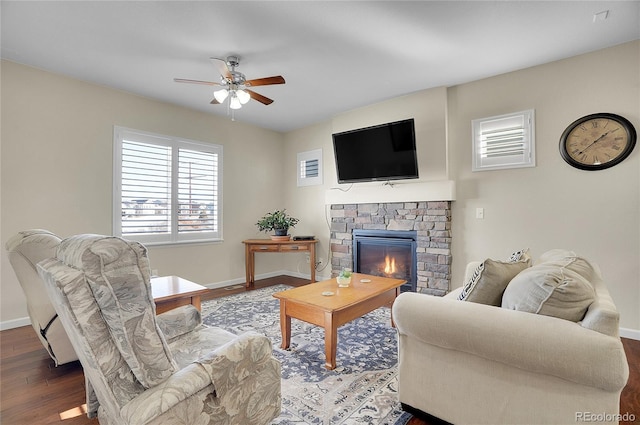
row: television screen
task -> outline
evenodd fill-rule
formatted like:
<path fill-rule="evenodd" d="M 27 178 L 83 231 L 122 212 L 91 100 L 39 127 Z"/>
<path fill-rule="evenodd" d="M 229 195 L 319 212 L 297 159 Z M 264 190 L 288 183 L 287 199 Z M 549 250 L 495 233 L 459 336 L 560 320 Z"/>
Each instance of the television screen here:
<path fill-rule="evenodd" d="M 418 168 L 416 151 L 414 119 L 409 119 L 340 133 L 332 134 L 338 179 L 339 183 L 374 181 L 380 181 L 418 178 Z"/>

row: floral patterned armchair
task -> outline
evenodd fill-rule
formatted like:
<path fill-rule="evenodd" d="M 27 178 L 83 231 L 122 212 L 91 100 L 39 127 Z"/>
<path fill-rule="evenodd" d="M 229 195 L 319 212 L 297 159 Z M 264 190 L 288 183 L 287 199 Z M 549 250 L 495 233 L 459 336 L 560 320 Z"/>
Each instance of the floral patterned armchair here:
<path fill-rule="evenodd" d="M 142 245 L 119 238 L 95 235 L 79 235 L 61 241 L 56 257 L 39 262 L 38 269 L 83 367 L 86 380 L 88 417 L 99 417 L 101 425 L 118 424 L 244 424 L 266 424 L 280 414 L 280 363 L 273 357 L 270 339 L 253 332 L 237 336 L 221 329 L 202 325 L 199 311 L 191 306 L 184 306 L 157 316 L 151 292 L 147 251 Z"/>

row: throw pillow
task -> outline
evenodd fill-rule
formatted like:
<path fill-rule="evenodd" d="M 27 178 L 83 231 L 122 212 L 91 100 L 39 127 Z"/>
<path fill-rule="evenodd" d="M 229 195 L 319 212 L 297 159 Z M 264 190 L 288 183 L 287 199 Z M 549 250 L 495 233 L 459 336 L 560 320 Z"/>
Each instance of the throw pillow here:
<path fill-rule="evenodd" d="M 531 258 L 529 254 L 529 250 L 530 249 L 526 248 L 518 251 L 516 251 L 510 255 L 507 261 L 510 262 L 521 262 L 519 261 L 525 262 L 528 264 L 532 263 L 531 262 Z"/>
<path fill-rule="evenodd" d="M 487 259 L 479 265 L 470 279 L 465 285 L 458 299 L 462 301 L 467 301 L 496 306 L 500 306 L 504 290 L 512 279 L 520 272 L 528 267 L 529 263 L 524 261 L 510 262 L 504 262 Z"/>
<path fill-rule="evenodd" d="M 590 282 L 578 273 L 563 266 L 552 262 L 548 262 L 533 266 L 523 271 L 513 278 L 505 290 L 502 299 L 502 307 L 505 308 L 556 317 L 576 322 L 582 320 L 588 308 L 595 299 L 595 291 Z"/>
<path fill-rule="evenodd" d="M 590 282 L 593 281 L 595 274 L 595 269 L 588 260 L 582 257 L 578 256 L 575 252 L 561 249 L 553 249 L 542 254 L 538 260 L 537 264 L 554 264 L 576 272 Z"/>

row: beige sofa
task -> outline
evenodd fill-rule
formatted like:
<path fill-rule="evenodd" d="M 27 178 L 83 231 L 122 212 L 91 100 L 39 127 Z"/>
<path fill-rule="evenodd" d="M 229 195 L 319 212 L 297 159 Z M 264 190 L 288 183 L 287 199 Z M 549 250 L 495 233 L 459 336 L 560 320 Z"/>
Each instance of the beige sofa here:
<path fill-rule="evenodd" d="M 406 410 L 424 412 L 454 424 L 566 424 L 592 421 L 597 418 L 599 423 L 618 423 L 620 394 L 628 379 L 628 364 L 618 333 L 619 315 L 596 266 L 590 272 L 590 289 L 568 269 L 578 264 L 578 269 L 584 266 L 584 262 L 565 267 L 568 261 L 552 267 L 542 261 L 530 268 L 528 264 L 512 278 L 507 280 L 500 306 L 458 300 L 460 294 L 469 289 L 468 284 L 442 297 L 413 293 L 403 293 L 395 301 L 392 312 L 399 336 L 399 398 Z M 538 306 L 538 315 L 517 304 L 530 302 L 530 294 L 517 294 L 523 288 L 532 292 L 549 290 L 548 277 L 541 285 L 534 270 L 556 270 L 563 281 L 553 288 L 554 296 L 543 295 L 550 300 L 556 298 L 551 310 Z M 563 314 L 572 309 L 562 307 L 567 295 L 576 296 L 565 283 L 573 278 L 581 283 L 590 301 L 578 300 L 586 307 L 579 322 L 547 315 L 555 308 Z M 467 268 L 466 282 L 472 282 L 482 263 L 470 263 Z M 524 286 L 510 290 L 509 286 L 519 281 Z"/>

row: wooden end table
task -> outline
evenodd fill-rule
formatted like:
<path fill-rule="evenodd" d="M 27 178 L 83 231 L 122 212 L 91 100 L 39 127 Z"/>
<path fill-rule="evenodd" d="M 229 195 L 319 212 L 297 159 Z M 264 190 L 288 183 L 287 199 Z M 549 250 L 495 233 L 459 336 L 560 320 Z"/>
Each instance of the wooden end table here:
<path fill-rule="evenodd" d="M 191 304 L 201 311 L 201 295 L 208 293 L 210 290 L 206 287 L 176 276 L 164 276 L 162 277 L 155 277 L 151 278 L 151 285 L 152 293 L 156 306 L 156 313 L 157 315 L 180 306 Z"/>
<path fill-rule="evenodd" d="M 315 247 L 319 240 L 294 240 L 282 241 L 267 239 L 250 239 L 242 241 L 245 245 L 246 286 L 247 289 L 253 288 L 255 281 L 255 253 L 258 252 L 268 253 L 281 252 L 287 253 L 308 252 L 310 257 L 310 271 L 311 283 L 315 282 Z"/>
<path fill-rule="evenodd" d="M 325 367 L 330 370 L 336 368 L 337 332 L 338 327 L 380 307 L 386 305 L 391 305 L 400 292 L 400 288 L 406 281 L 401 279 L 397 279 L 353 273 L 350 286 L 345 288 L 339 288 L 335 278 L 272 294 L 280 300 L 280 321 L 282 337 L 282 349 L 289 349 L 291 336 L 291 317 L 319 326 L 325 328 L 325 352 L 326 358 Z M 334 295 L 322 295 L 332 291 Z"/>

